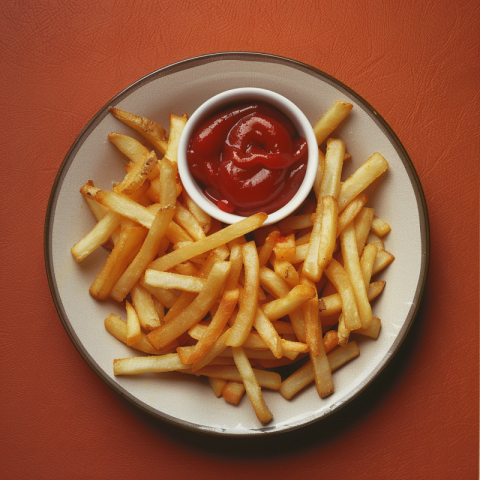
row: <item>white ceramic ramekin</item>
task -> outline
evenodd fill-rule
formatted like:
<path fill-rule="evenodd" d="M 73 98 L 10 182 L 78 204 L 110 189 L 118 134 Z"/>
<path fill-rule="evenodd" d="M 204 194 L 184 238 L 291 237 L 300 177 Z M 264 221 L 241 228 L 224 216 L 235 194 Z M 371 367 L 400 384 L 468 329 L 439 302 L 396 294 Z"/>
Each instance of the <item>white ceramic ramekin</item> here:
<path fill-rule="evenodd" d="M 303 181 L 295 196 L 283 207 L 269 215 L 264 225 L 275 223 L 288 216 L 298 208 L 308 195 L 312 188 L 318 165 L 318 147 L 312 126 L 301 110 L 292 102 L 283 96 L 272 91 L 258 88 L 238 88 L 221 93 L 209 99 L 198 108 L 189 119 L 181 136 L 178 152 L 178 169 L 184 187 L 195 203 L 211 216 L 226 224 L 233 224 L 245 218 L 241 216 L 224 212 L 202 194 L 202 190 L 189 170 L 187 160 L 187 150 L 190 139 L 199 124 L 214 113 L 234 104 L 249 101 L 262 101 L 275 107 L 286 115 L 294 124 L 300 136 L 306 139 L 308 147 L 308 159 L 306 173 Z"/>

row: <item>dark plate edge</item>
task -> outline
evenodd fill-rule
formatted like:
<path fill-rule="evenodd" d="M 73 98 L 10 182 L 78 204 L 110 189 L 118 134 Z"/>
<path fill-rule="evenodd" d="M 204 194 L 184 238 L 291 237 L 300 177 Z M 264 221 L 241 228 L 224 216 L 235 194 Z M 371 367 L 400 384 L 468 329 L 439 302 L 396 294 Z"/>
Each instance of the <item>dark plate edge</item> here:
<path fill-rule="evenodd" d="M 428 272 L 430 249 L 430 235 L 427 205 L 421 184 L 413 164 L 401 142 L 387 123 L 369 103 L 340 81 L 320 70 L 301 62 L 284 57 L 254 52 L 225 52 L 209 54 L 188 59 L 166 66 L 147 75 L 127 87 L 105 104 L 81 131 L 64 158 L 55 178 L 47 207 L 44 228 L 44 246 L 45 264 L 48 282 L 56 310 L 68 335 L 79 353 L 96 374 L 116 392 L 142 410 L 151 415 L 166 422 L 198 433 L 236 437 L 248 437 L 262 434 L 275 434 L 286 433 L 318 421 L 344 406 L 358 396 L 386 366 L 402 344 L 416 316 L 425 286 Z M 177 419 L 154 409 L 134 397 L 104 374 L 100 368 L 84 348 L 68 320 L 58 293 L 53 272 L 51 245 L 53 214 L 56 204 L 60 185 L 76 153 L 82 145 L 91 130 L 108 114 L 108 107 L 114 104 L 147 83 L 160 77 L 193 67 L 223 60 L 240 60 L 276 63 L 302 70 L 321 78 L 328 83 L 344 91 L 346 95 L 364 106 L 365 110 L 388 137 L 405 166 L 416 195 L 419 212 L 422 246 L 422 264 L 413 304 L 407 315 L 407 320 L 394 343 L 381 362 L 372 372 L 364 382 L 337 403 L 335 409 L 323 413 L 322 415 L 300 425 L 287 426 L 281 430 L 277 427 L 261 427 L 250 432 L 232 433 L 206 427 Z"/>

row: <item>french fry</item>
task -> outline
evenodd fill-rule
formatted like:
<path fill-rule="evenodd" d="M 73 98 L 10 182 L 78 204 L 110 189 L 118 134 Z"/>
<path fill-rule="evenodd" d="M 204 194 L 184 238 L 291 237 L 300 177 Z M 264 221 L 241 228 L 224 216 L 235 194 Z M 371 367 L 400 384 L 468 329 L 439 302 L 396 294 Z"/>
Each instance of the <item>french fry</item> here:
<path fill-rule="evenodd" d="M 195 217 L 202 227 L 206 235 L 209 231 L 212 224 L 212 218 L 197 205 L 191 198 L 186 190 L 183 190 L 183 193 L 182 193 L 185 204 L 188 209 Z"/>
<path fill-rule="evenodd" d="M 133 345 L 141 340 L 142 336 L 139 319 L 137 314 L 134 308 L 128 300 L 126 301 L 127 321 L 127 326 L 126 343 L 129 347 Z"/>
<path fill-rule="evenodd" d="M 218 309 L 205 333 L 192 350 L 187 363 L 192 364 L 197 362 L 205 356 L 221 335 L 224 328 L 233 312 L 238 300 L 239 294 L 238 289 L 225 291 L 220 301 L 220 304 Z"/>
<path fill-rule="evenodd" d="M 258 302 L 259 282 L 259 264 L 257 251 L 254 242 L 250 242 L 242 245 L 242 253 L 244 266 L 245 276 L 244 294 L 248 300 L 241 303 L 235 322 L 231 330 L 229 337 L 226 344 L 233 347 L 242 345 L 252 327 L 255 317 Z"/>
<path fill-rule="evenodd" d="M 225 290 L 233 290 L 237 288 L 238 283 L 239 279 L 243 266 L 243 260 L 242 249 L 241 245 L 233 245 L 230 252 L 230 256 L 229 260 L 231 264 L 231 269 L 225 285 Z"/>
<path fill-rule="evenodd" d="M 321 343 L 321 326 L 319 323 L 319 306 L 315 283 L 305 277 L 301 277 L 301 284 L 308 286 L 315 291 L 314 297 L 305 303 L 302 307 L 302 311 L 305 323 L 306 341 L 312 355 L 317 356 L 321 349 L 319 343 Z"/>
<path fill-rule="evenodd" d="M 355 330 L 351 333 L 361 334 L 359 335 L 367 336 L 372 338 L 377 339 L 381 328 L 381 320 L 377 317 L 373 317 L 370 326 L 366 329 L 361 329 Z"/>
<path fill-rule="evenodd" d="M 165 152 L 165 157 L 169 159 L 172 163 L 177 164 L 177 159 L 178 147 L 180 140 L 180 138 L 187 121 L 187 118 L 183 117 L 178 117 L 172 114 L 170 117 L 170 129 L 168 142 L 166 151 Z"/>
<path fill-rule="evenodd" d="M 258 255 L 259 259 L 259 267 L 264 267 L 268 260 L 271 256 L 278 238 L 280 236 L 280 232 L 278 230 L 274 230 L 267 236 L 262 247 L 261 248 Z"/>
<path fill-rule="evenodd" d="M 205 280 L 195 277 L 186 275 L 182 275 L 169 272 L 161 272 L 147 269 L 145 272 L 144 283 L 151 286 L 169 289 L 174 289 L 191 292 L 199 292 L 204 288 Z"/>
<path fill-rule="evenodd" d="M 368 291 L 371 277 L 375 260 L 377 253 L 378 247 L 374 244 L 369 244 L 364 247 L 362 255 L 360 261 L 360 266 L 366 289 L 367 289 L 367 295 L 369 298 Z"/>
<path fill-rule="evenodd" d="M 279 390 L 281 395 L 286 399 L 290 399 L 307 385 L 313 382 L 315 377 L 313 367 L 311 361 L 309 361 L 298 370 L 282 382 Z M 344 347 L 339 348 L 327 355 L 330 366 L 332 372 L 340 367 L 350 360 L 358 356 L 360 353 L 356 342 L 350 342 Z"/>
<path fill-rule="evenodd" d="M 333 139 L 329 138 L 327 141 L 327 149 L 325 157 L 325 166 L 319 193 L 319 198 L 328 195 L 333 196 L 337 201 L 340 191 L 340 186 L 341 174 L 343 166 L 343 160 L 345 153 L 345 146 L 344 142 L 338 139 Z"/>
<path fill-rule="evenodd" d="M 297 271 L 293 265 L 289 261 L 281 260 L 274 260 L 274 272 L 287 282 L 290 286 L 294 287 L 298 285 L 300 280 L 299 279 L 299 275 Z"/>
<path fill-rule="evenodd" d="M 371 231 L 380 237 L 382 237 L 391 231 L 391 228 L 389 224 L 385 221 L 374 215 L 371 224 Z"/>
<path fill-rule="evenodd" d="M 113 132 L 108 135 L 109 141 L 115 145 L 120 151 L 128 157 L 130 161 L 137 162 L 146 152 L 148 155 L 149 149 L 136 140 L 129 136 Z"/>
<path fill-rule="evenodd" d="M 122 301 L 126 296 L 133 286 L 140 279 L 146 268 L 152 261 L 155 257 L 161 242 L 167 230 L 174 213 L 174 205 L 169 205 L 160 209 L 155 216 L 150 229 L 142 246 L 136 257 L 124 272 L 110 292 L 111 297 L 118 301 Z"/>
<path fill-rule="evenodd" d="M 388 163 L 380 153 L 375 153 L 349 177 L 346 181 L 342 183 L 338 200 L 339 212 L 341 213 L 349 203 L 351 201 L 366 188 L 388 168 Z"/>
<path fill-rule="evenodd" d="M 104 265 L 89 289 L 90 294 L 94 297 L 100 300 L 106 299 L 109 295 L 113 287 L 116 283 L 140 250 L 142 243 L 146 237 L 148 232 L 144 227 L 126 226 L 121 232 L 118 240 Z"/>
<path fill-rule="evenodd" d="M 348 276 L 353 289 L 358 310 L 363 329 L 369 328 L 372 318 L 372 313 L 370 304 L 368 300 L 366 288 L 360 264 L 354 226 L 351 222 L 343 231 L 340 237 L 345 270 Z"/>
<path fill-rule="evenodd" d="M 322 274 L 322 272 L 318 264 L 318 259 L 322 225 L 323 209 L 323 202 L 321 197 L 319 195 L 316 211 L 316 215 L 308 246 L 308 250 L 304 262 L 301 274 L 314 282 L 319 281 Z"/>
<path fill-rule="evenodd" d="M 215 342 L 204 356 L 192 364 L 192 372 L 194 373 L 203 368 L 210 363 L 220 355 L 221 355 L 224 350 L 227 349 L 226 340 L 231 330 L 227 328 Z M 193 351 L 193 347 L 191 350 L 187 352 L 186 360 L 188 360 Z M 190 335 L 190 331 L 193 329 L 190 329 L 189 333 Z M 179 353 L 182 354 L 181 350 Z"/>
<path fill-rule="evenodd" d="M 230 262 L 217 262 L 213 267 L 202 290 L 191 304 L 172 320 L 162 325 L 149 333 L 147 339 L 157 350 L 170 343 L 190 328 L 204 317 L 218 297 L 223 286 L 230 269 Z"/>
<path fill-rule="evenodd" d="M 335 293 L 321 298 L 325 306 L 324 310 L 319 312 L 321 317 L 326 317 L 340 313 L 342 309 L 342 304 L 341 297 L 339 293 Z M 385 281 L 370 282 L 367 294 L 369 302 L 373 301 L 381 292 L 385 285 Z"/>
<path fill-rule="evenodd" d="M 154 151 L 152 151 L 147 154 L 143 154 L 142 156 L 119 184 L 114 187 L 113 191 L 118 194 L 131 195 L 144 183 L 148 176 L 157 165 L 158 161 Z"/>
<path fill-rule="evenodd" d="M 377 256 L 376 254 L 374 265 L 373 264 L 372 276 L 374 275 L 385 268 L 391 263 L 392 263 L 395 258 L 392 254 L 387 251 L 383 249 L 378 249 L 377 252 Z"/>
<path fill-rule="evenodd" d="M 316 296 L 316 292 L 315 288 L 305 285 L 299 285 L 295 287 L 284 296 L 262 306 L 262 309 L 265 315 L 271 320 L 276 320 L 285 316 L 294 311 Z"/>
<path fill-rule="evenodd" d="M 322 273 L 332 258 L 336 243 L 337 222 L 338 216 L 338 207 L 337 202 L 333 196 L 327 195 L 322 197 L 322 221 L 320 233 L 320 239 L 318 251 L 318 265 Z"/>
<path fill-rule="evenodd" d="M 132 288 L 130 292 L 133 304 L 137 313 L 141 327 L 146 331 L 150 331 L 160 326 L 161 324 L 160 319 L 157 312 L 150 292 L 143 287 L 140 283 L 136 283 Z"/>
<path fill-rule="evenodd" d="M 212 389 L 216 397 L 219 398 L 223 396 L 223 393 L 228 383 L 226 380 L 209 377 L 208 378 L 208 382 Z M 228 392 L 227 395 L 228 397 Z"/>
<path fill-rule="evenodd" d="M 268 217 L 265 213 L 259 213 L 231 225 L 216 233 L 194 243 L 194 244 L 175 251 L 160 258 L 155 261 L 148 267 L 155 270 L 165 271 L 191 258 L 225 244 L 231 240 L 254 230 L 260 226 Z"/>
<path fill-rule="evenodd" d="M 348 114 L 354 106 L 347 102 L 341 101 L 337 101 L 317 122 L 314 127 L 314 132 L 319 146 L 335 129 Z"/>
<path fill-rule="evenodd" d="M 314 192 L 317 199 L 317 201 L 320 194 L 320 189 L 323 177 L 325 166 L 325 156 L 322 151 L 318 148 L 319 159 L 319 163 L 317 169 L 313 187 Z"/>
<path fill-rule="evenodd" d="M 195 376 L 204 376 L 216 378 L 222 378 L 229 381 L 233 381 L 243 383 L 243 379 L 239 371 L 238 367 L 208 365 L 194 372 Z M 281 384 L 281 378 L 279 374 L 275 372 L 260 370 L 253 368 L 253 372 L 260 387 L 278 391 Z"/>
<path fill-rule="evenodd" d="M 378 250 L 384 250 L 384 244 L 382 239 L 374 233 L 371 230 L 368 235 L 366 240 L 366 244 L 374 244 L 376 245 Z"/>
<path fill-rule="evenodd" d="M 109 107 L 109 111 L 118 119 L 138 132 L 143 136 L 164 155 L 167 147 L 167 133 L 164 128 L 155 122 L 144 117 L 139 116 L 113 107 Z"/>
<path fill-rule="evenodd" d="M 254 409 L 257 418 L 263 423 L 267 423 L 271 421 L 273 417 L 266 404 L 262 394 L 260 386 L 255 375 L 247 357 L 242 347 L 233 347 L 232 349 L 235 362 L 243 381 L 248 396 Z"/>
<path fill-rule="evenodd" d="M 337 225 L 337 232 L 336 236 L 338 238 L 343 230 L 348 224 L 354 220 L 357 215 L 361 212 L 363 206 L 368 201 L 368 197 L 365 193 L 361 193 L 353 199 L 346 207 L 343 212 L 339 215 Z"/>
<path fill-rule="evenodd" d="M 202 239 L 206 237 L 205 233 L 202 227 L 194 215 L 187 209 L 183 207 L 184 206 L 177 201 L 176 208 L 174 218 L 177 223 L 187 231 L 192 238 L 196 241 Z"/>
<path fill-rule="evenodd" d="M 362 326 L 355 299 L 355 295 L 348 276 L 344 269 L 333 257 L 328 267 L 325 271 L 325 273 L 329 280 L 334 284 L 340 295 L 342 303 L 342 310 L 345 316 L 345 321 L 346 327 L 350 330 L 361 328 Z"/>
<path fill-rule="evenodd" d="M 238 405 L 245 392 L 245 385 L 242 383 L 229 381 L 225 387 L 222 392 L 222 395 L 225 400 L 226 401 L 235 405 Z"/>
<path fill-rule="evenodd" d="M 374 214 L 374 208 L 369 208 L 363 207 L 355 218 L 354 221 L 355 234 L 357 241 L 357 249 L 361 257 L 369 232 Z"/>
<path fill-rule="evenodd" d="M 289 262 L 295 255 L 296 248 L 295 241 L 295 237 L 292 233 L 286 237 L 281 237 L 277 238 L 277 241 L 274 247 L 274 251 L 276 259 L 280 261 L 285 261 Z"/>
<path fill-rule="evenodd" d="M 283 350 L 282 341 L 277 331 L 272 324 L 270 320 L 266 316 L 260 308 L 257 308 L 255 317 L 253 325 L 265 343 L 276 358 L 281 358 L 283 355 Z"/>
<path fill-rule="evenodd" d="M 114 359 L 114 375 L 136 375 L 144 373 L 161 373 L 175 371 L 189 368 L 189 366 L 182 363 L 177 354 L 173 353 L 159 356 L 138 357 L 119 359 Z"/>
<path fill-rule="evenodd" d="M 104 322 L 105 329 L 113 336 L 126 345 L 127 345 L 127 323 L 115 314 L 113 313 L 106 318 Z M 146 338 L 146 335 L 142 331 L 141 338 L 137 343 L 131 345 L 132 348 L 151 355 L 154 354 L 161 354 L 170 353 L 176 349 L 179 345 L 177 341 L 172 342 L 171 344 L 162 349 L 158 350 L 153 348 Z"/>

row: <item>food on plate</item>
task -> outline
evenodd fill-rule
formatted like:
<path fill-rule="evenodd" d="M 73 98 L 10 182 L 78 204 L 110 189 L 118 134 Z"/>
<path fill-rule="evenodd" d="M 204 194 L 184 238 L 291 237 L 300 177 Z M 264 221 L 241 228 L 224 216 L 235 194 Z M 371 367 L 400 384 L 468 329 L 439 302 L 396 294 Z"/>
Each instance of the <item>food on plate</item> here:
<path fill-rule="evenodd" d="M 216 113 L 202 122 L 195 131 L 190 140 L 187 151 L 188 166 L 192 174 L 201 185 L 205 196 L 225 212 L 248 216 L 261 212 L 269 214 L 278 210 L 291 200 L 299 188 L 305 175 L 307 158 L 307 144 L 305 139 L 299 135 L 291 120 L 276 108 L 263 102 L 251 102 L 238 104 Z"/>
<path fill-rule="evenodd" d="M 364 190 L 388 168 L 388 162 L 377 152 L 342 183 L 343 163 L 348 158 L 343 141 L 329 136 L 353 107 L 347 102 L 337 102 L 313 127 L 320 146 L 326 139 L 326 153 L 320 152 L 316 179 L 311 193 L 296 212 L 275 225 L 262 226 L 269 213 L 291 198 L 292 184 L 304 179 L 306 144 L 283 114 L 263 103 L 239 104 L 205 121 L 193 137 L 188 151 L 190 168 L 210 196 L 227 210 L 233 208 L 247 218 L 226 227 L 199 208 L 183 188 L 177 170 L 177 148 L 188 117 L 170 115 L 170 133 L 152 120 L 111 107 L 110 113 L 148 139 L 149 147 L 127 135 L 112 133 L 107 138 L 128 158 L 125 177 L 113 185 L 112 191 L 99 189 L 89 180 L 79 189 L 98 223 L 71 250 L 79 264 L 102 244 L 111 251 L 90 288 L 90 294 L 100 301 L 110 297 L 125 305 L 126 321 L 112 313 L 104 321 L 106 331 L 132 350 L 131 358 L 112 358 L 115 376 L 174 371 L 206 378 L 215 396 L 237 406 L 246 392 L 258 420 L 266 424 L 273 418 L 261 389 L 277 391 L 288 400 L 313 382 L 320 398 L 334 394 L 335 380 L 331 373 L 360 354 L 359 345 L 349 337 L 377 339 L 382 323 L 372 312 L 372 303 L 385 287 L 385 281 L 371 279 L 395 259 L 385 248 L 384 238 L 392 227 L 375 213 Z M 266 182 L 235 197 L 233 184 L 239 171 L 266 172 Z M 260 149 L 264 133 L 271 128 L 274 137 L 265 141 L 271 154 Z"/>

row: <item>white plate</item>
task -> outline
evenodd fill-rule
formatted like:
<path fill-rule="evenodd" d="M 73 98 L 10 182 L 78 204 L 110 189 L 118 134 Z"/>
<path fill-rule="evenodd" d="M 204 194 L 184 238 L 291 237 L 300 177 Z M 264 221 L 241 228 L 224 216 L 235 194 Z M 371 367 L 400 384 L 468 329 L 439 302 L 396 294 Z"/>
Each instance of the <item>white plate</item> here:
<path fill-rule="evenodd" d="M 427 275 L 429 247 L 428 215 L 421 186 L 411 161 L 395 134 L 373 108 L 346 86 L 324 73 L 306 65 L 285 58 L 253 53 L 226 53 L 193 58 L 161 69 L 141 79 L 123 91 L 102 108 L 79 135 L 60 168 L 52 190 L 45 225 L 45 257 L 51 291 L 57 310 L 67 332 L 82 356 L 98 375 L 117 392 L 152 415 L 183 427 L 207 433 L 234 435 L 256 435 L 288 431 L 316 421 L 337 410 L 362 392 L 390 360 L 405 337 L 417 310 Z M 321 400 L 312 385 L 287 402 L 278 392 L 264 391 L 265 398 L 274 418 L 268 426 L 260 425 L 246 397 L 237 407 L 216 398 L 204 380 L 181 374 L 146 375 L 139 377 L 113 377 L 113 359 L 132 356 L 132 350 L 119 342 L 105 331 L 102 320 L 113 312 L 125 318 L 124 306 L 112 300 L 100 302 L 89 296 L 88 289 L 107 257 L 106 249 L 100 248 L 78 265 L 70 251 L 71 247 L 93 227 L 94 221 L 79 192 L 79 188 L 91 178 L 99 188 L 111 188 L 112 182 L 122 180 L 124 173 L 121 155 L 106 137 L 112 131 L 138 136 L 108 113 L 107 106 L 113 106 L 148 117 L 168 128 L 170 114 L 191 113 L 209 97 L 228 89 L 248 86 L 264 88 L 283 94 L 301 108 L 312 124 L 337 100 L 347 100 L 355 106 L 334 136 L 343 139 L 352 156 L 345 168 L 348 175 L 375 152 L 380 152 L 389 162 L 389 170 L 369 190 L 370 199 L 367 205 L 374 206 L 376 214 L 390 223 L 392 231 L 385 239 L 385 246 L 397 259 L 374 279 L 387 280 L 385 289 L 373 307 L 374 315 L 382 319 L 382 328 L 378 340 L 358 339 L 361 355 L 334 373 L 335 394 Z"/>

